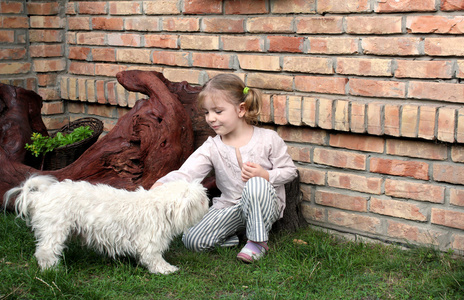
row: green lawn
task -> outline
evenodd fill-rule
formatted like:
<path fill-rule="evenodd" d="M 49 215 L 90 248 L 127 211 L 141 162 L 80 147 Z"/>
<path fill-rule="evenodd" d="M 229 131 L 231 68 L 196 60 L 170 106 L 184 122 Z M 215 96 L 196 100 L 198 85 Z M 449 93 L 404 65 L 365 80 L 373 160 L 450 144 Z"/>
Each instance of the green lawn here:
<path fill-rule="evenodd" d="M 444 254 L 430 248 L 417 248 L 405 251 L 393 246 L 345 241 L 318 230 L 307 228 L 291 234 L 278 233 L 271 236 L 271 251 L 266 257 L 254 264 L 249 265 L 239 262 L 235 257 L 240 248 L 220 249 L 205 253 L 192 253 L 184 248 L 179 238 L 175 239 L 165 257 L 168 262 L 180 267 L 180 271 L 170 275 L 154 275 L 149 273 L 133 259 L 121 258 L 117 260 L 109 259 L 81 246 L 77 240 L 73 240 L 66 251 L 61 264 L 57 269 L 40 272 L 34 257 L 34 236 L 24 222 L 10 213 L 0 214 L 0 299 L 295 299 L 464 299 L 464 260 L 449 253 Z M 308 244 L 294 244 L 293 239 L 302 240 Z"/>

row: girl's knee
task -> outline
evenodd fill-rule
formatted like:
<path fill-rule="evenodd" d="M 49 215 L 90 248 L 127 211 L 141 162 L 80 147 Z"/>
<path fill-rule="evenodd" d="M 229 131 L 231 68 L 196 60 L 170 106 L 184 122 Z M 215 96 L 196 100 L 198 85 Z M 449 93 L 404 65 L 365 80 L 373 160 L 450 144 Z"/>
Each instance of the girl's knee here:
<path fill-rule="evenodd" d="M 197 235 L 193 234 L 190 232 L 183 234 L 182 241 L 185 247 L 191 251 L 198 252 L 209 250 L 211 247 L 205 243 L 205 242 L 202 238 Z"/>

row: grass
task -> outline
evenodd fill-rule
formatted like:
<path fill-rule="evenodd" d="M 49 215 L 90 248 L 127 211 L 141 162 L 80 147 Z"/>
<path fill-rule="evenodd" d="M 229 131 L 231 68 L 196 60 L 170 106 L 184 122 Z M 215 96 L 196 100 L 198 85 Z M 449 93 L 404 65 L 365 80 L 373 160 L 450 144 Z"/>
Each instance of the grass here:
<path fill-rule="evenodd" d="M 407 251 L 391 246 L 347 241 L 317 230 L 306 228 L 291 234 L 280 233 L 272 235 L 270 243 L 272 250 L 265 258 L 252 265 L 240 263 L 235 257 L 240 248 L 219 249 L 204 253 L 192 253 L 184 248 L 179 238 L 175 239 L 165 257 L 168 262 L 180 267 L 180 271 L 170 275 L 152 275 L 130 258 L 109 259 L 81 246 L 77 240 L 71 241 L 58 269 L 40 272 L 34 257 L 34 237 L 25 223 L 10 213 L 0 214 L 0 299 L 296 299 L 464 299 L 464 259 L 453 257 L 452 253 L 442 253 L 432 248 L 415 248 Z M 295 244 L 294 239 L 302 240 L 308 244 Z"/>

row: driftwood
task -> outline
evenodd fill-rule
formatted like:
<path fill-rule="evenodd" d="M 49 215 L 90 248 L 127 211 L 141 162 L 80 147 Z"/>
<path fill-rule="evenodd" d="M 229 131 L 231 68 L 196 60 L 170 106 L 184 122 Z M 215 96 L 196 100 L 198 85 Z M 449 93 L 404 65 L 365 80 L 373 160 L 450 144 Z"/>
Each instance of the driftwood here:
<path fill-rule="evenodd" d="M 30 158 L 24 148 L 25 143 L 30 141 L 32 131 L 48 135 L 41 117 L 42 98 L 34 92 L 6 85 L 0 85 L 0 165 L 0 201 L 3 201 L 3 195 L 7 190 L 20 184 L 31 174 L 51 174 L 60 179 L 84 180 L 94 183 L 104 183 L 119 188 L 133 190 L 140 186 L 148 188 L 158 179 L 172 170 L 178 169 L 188 156 L 210 136 L 215 134 L 206 123 L 196 104 L 196 99 L 201 87 L 192 87 L 187 82 L 173 83 L 167 80 L 161 73 L 135 70 L 117 73 L 117 81 L 128 90 L 145 94 L 149 98 L 138 100 L 129 112 L 119 119 L 115 127 L 88 149 L 72 164 L 62 169 L 53 171 L 40 171 L 25 164 Z M 299 208 L 301 200 L 299 189 L 299 179 L 286 186 L 287 196 L 287 208 L 284 214 L 284 218 L 274 225 L 274 229 L 292 231 L 302 226 L 304 221 Z M 211 195 L 216 194 L 214 176 L 204 180 L 204 185 L 209 188 Z M 12 202 L 7 209 L 13 209 Z"/>

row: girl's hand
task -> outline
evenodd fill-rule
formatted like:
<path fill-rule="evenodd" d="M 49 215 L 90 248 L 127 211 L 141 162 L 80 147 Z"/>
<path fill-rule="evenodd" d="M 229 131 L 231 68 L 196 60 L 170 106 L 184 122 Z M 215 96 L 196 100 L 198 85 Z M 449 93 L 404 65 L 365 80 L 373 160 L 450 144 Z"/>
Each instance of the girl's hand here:
<path fill-rule="evenodd" d="M 255 177 L 260 177 L 264 178 L 269 181 L 269 175 L 268 171 L 258 164 L 250 162 L 245 162 L 242 167 L 242 171 L 241 175 L 244 182 L 248 181 L 250 178 Z"/>
<path fill-rule="evenodd" d="M 162 185 L 164 184 L 160 182 L 155 182 L 150 189 L 150 190 Z"/>

